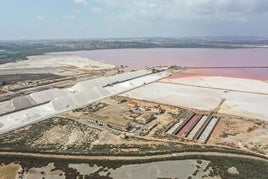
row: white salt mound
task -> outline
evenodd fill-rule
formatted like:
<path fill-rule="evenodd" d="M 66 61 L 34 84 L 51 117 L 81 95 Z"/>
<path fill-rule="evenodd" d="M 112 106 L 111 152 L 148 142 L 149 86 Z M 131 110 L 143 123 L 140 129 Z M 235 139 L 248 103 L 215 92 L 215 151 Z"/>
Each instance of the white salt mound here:
<path fill-rule="evenodd" d="M 238 175 L 239 173 L 239 172 L 235 167 L 232 167 L 228 168 L 228 173 L 235 175 Z"/>

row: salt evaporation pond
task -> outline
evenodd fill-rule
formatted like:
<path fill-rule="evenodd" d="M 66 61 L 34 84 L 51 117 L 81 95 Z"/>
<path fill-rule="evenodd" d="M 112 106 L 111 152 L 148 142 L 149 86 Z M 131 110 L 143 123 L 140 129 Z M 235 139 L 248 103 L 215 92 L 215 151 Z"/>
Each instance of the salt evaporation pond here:
<path fill-rule="evenodd" d="M 171 76 L 171 78 L 181 78 L 199 76 L 218 76 L 231 77 L 242 78 L 253 79 L 264 80 L 268 80 L 268 68 L 200 68 L 198 69 L 188 69 L 184 71 L 182 72 L 184 73 L 176 73 Z"/>
<path fill-rule="evenodd" d="M 111 168 L 95 165 L 91 166 L 85 163 L 69 163 L 67 168 L 61 169 L 57 168 L 54 163 L 49 163 L 45 166 L 40 165 L 33 167 L 29 167 L 27 171 L 22 165 L 12 163 L 7 165 L 0 166 L 0 178 L 6 178 L 10 175 L 10 178 L 19 178 L 20 175 L 23 178 L 51 178 L 55 179 L 68 178 L 65 172 L 69 169 L 72 169 L 78 172 L 72 176 L 78 175 L 82 178 L 94 178 L 92 174 L 98 175 L 100 176 L 95 178 L 105 178 L 128 179 L 136 179 L 159 178 L 202 178 L 206 177 L 210 175 L 214 172 L 212 166 L 210 166 L 211 162 L 207 160 L 201 160 L 190 159 L 184 160 L 163 161 L 147 163 L 133 164 L 123 165 L 117 168 Z M 221 178 L 216 173 L 212 178 Z"/>
<path fill-rule="evenodd" d="M 137 67 L 151 66 L 164 65 L 173 65 L 197 67 L 230 67 L 238 67 L 243 66 L 250 67 L 254 66 L 259 67 L 268 66 L 268 48 L 256 48 L 234 49 L 230 49 L 192 48 L 152 48 L 150 49 L 114 49 L 100 50 L 84 51 L 64 52 L 54 53 L 57 54 L 76 54 L 80 56 L 101 61 L 111 64 L 122 65 L 126 65 L 134 68 Z"/>
<path fill-rule="evenodd" d="M 268 67 L 268 48 L 255 48 L 233 49 L 222 49 L 200 48 L 153 48 L 149 49 L 113 49 L 101 50 L 83 51 L 67 52 L 53 53 L 56 54 L 74 54 L 110 64 L 128 66 L 129 69 L 142 68 L 146 66 L 169 66 L 174 65 L 190 67 Z M 268 79 L 268 68 L 257 68 L 255 69 L 202 69 L 198 71 L 194 71 L 197 73 L 221 76 L 227 76 L 243 78 L 248 78 L 266 80 Z"/>

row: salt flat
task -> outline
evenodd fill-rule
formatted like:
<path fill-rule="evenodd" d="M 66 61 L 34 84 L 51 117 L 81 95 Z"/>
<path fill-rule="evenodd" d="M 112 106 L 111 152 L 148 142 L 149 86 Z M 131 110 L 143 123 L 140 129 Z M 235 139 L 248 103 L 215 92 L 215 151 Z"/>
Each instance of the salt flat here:
<path fill-rule="evenodd" d="M 211 76 L 188 76 L 190 77 L 174 78 L 168 78 L 161 80 L 164 82 L 174 83 L 181 84 L 197 86 L 212 88 L 217 88 L 227 90 L 233 90 L 247 92 L 259 93 L 268 94 L 268 82 L 263 81 L 259 80 L 248 79 L 236 78 L 229 77 Z"/>
<path fill-rule="evenodd" d="M 228 92 L 230 93 L 226 94 L 224 98 L 226 99 L 219 111 L 221 113 L 234 115 L 246 117 L 255 119 L 254 118 L 268 121 L 268 109 L 267 111 L 268 103 L 268 95 L 263 95 L 246 93 L 236 92 Z"/>
<path fill-rule="evenodd" d="M 268 121 L 268 113 L 267 109 L 268 103 L 268 95 L 262 94 L 256 94 L 245 92 L 237 92 L 231 91 L 227 92 L 223 90 L 203 87 L 192 86 L 188 86 L 176 84 L 156 82 L 151 84 L 132 90 L 121 95 L 128 97 L 137 99 L 150 101 L 172 105 L 181 107 L 185 107 L 192 108 L 200 110 L 212 110 L 216 108 L 220 103 L 222 99 L 225 99 L 224 103 L 221 106 L 219 112 L 225 114 L 235 115 L 255 119 L 259 119 Z M 251 86 L 250 82 L 248 85 Z"/>
<path fill-rule="evenodd" d="M 54 67 L 69 66 L 73 66 L 78 68 L 97 69 L 106 69 L 113 68 L 116 66 L 108 64 L 107 64 L 97 61 L 75 55 L 42 55 L 38 56 L 32 56 L 26 57 L 29 59 L 27 60 L 26 60 L 14 63 L 9 63 L 1 65 L 0 64 L 0 69 L 10 69 L 37 68 L 44 68 L 51 67 L 56 68 Z"/>
<path fill-rule="evenodd" d="M 125 93 L 122 95 L 128 97 L 133 98 L 161 103 L 177 106 L 199 109 L 200 110 L 212 110 L 218 106 L 224 96 L 224 90 L 219 90 L 203 88 L 186 86 L 183 85 L 171 84 L 156 82 Z"/>

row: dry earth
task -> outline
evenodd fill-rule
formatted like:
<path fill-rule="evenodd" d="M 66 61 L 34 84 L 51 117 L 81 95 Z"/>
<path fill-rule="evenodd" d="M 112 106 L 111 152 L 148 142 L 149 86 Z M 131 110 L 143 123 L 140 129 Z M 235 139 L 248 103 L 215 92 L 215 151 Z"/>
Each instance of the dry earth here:
<path fill-rule="evenodd" d="M 245 150 L 256 151 L 254 152 L 262 153 L 266 155 L 268 155 L 268 124 L 264 122 L 260 122 L 252 121 L 250 120 L 246 121 L 242 119 L 230 118 L 221 118 L 218 124 L 214 130 L 208 142 L 208 144 L 215 144 L 226 145 L 239 148 Z"/>

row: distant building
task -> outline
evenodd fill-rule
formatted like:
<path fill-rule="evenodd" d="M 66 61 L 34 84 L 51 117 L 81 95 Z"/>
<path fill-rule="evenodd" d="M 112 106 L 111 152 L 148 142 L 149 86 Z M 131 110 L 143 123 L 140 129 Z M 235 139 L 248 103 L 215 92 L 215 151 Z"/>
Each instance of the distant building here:
<path fill-rule="evenodd" d="M 160 114 L 164 112 L 162 108 L 161 109 L 160 105 L 158 105 L 151 108 L 151 110 L 152 112 L 159 115 Z"/>
<path fill-rule="evenodd" d="M 131 123 L 127 120 L 122 117 L 123 118 L 119 118 L 113 119 L 115 118 L 105 117 L 105 118 L 101 116 L 100 116 L 93 119 L 89 119 L 90 122 L 97 123 L 99 125 L 104 125 L 117 130 L 124 131 L 128 131 L 131 127 Z"/>
<path fill-rule="evenodd" d="M 136 108 L 138 108 L 138 104 L 133 100 L 128 100 L 127 107 L 131 109 Z"/>
<path fill-rule="evenodd" d="M 137 118 L 138 121 L 144 124 L 146 124 L 153 120 L 154 118 L 154 113 L 152 112 L 147 112 L 143 114 Z"/>
<path fill-rule="evenodd" d="M 124 131 L 128 131 L 130 128 L 131 127 L 130 122 L 125 120 L 123 123 L 122 120 L 119 124 L 119 122 L 114 122 L 117 120 L 115 120 L 111 122 L 107 122 L 107 126 L 118 130 Z"/>

